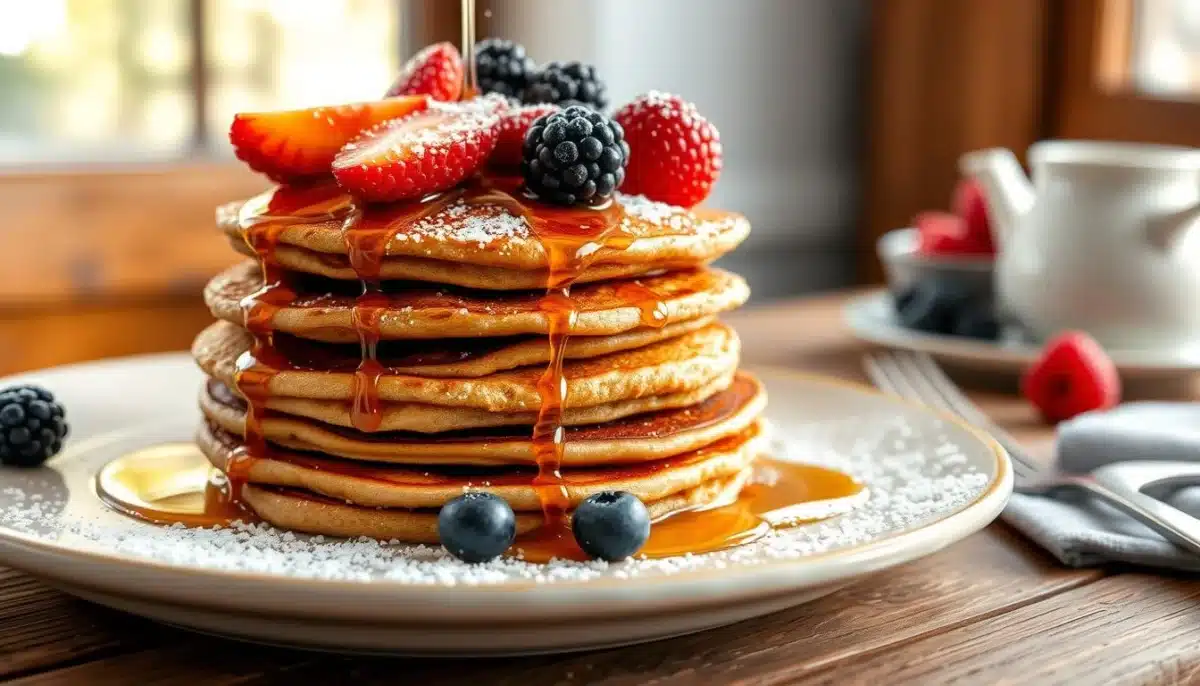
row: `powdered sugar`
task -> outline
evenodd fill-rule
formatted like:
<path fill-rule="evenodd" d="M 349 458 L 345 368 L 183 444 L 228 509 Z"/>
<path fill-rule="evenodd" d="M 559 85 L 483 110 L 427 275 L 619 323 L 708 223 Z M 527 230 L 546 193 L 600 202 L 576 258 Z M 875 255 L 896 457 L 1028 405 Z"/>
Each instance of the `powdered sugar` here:
<path fill-rule="evenodd" d="M 616 564 L 561 562 L 539 565 L 508 558 L 481 565 L 468 565 L 455 560 L 438 548 L 362 539 L 337 540 L 293 534 L 264 525 L 238 525 L 222 529 L 162 528 L 134 521 L 103 509 L 89 489 L 91 475 L 107 457 L 81 454 L 62 466 L 63 478 L 51 471 L 0 471 L 0 525 L 52 542 L 101 553 L 196 568 L 351 581 L 385 580 L 411 584 L 454 586 L 521 582 L 554 583 L 609 578 L 638 578 L 790 559 L 846 548 L 919 526 L 953 512 L 977 499 L 990 480 L 943 431 L 937 419 L 922 420 L 920 426 L 897 414 L 878 413 L 810 423 L 774 431 L 772 453 L 779 458 L 831 466 L 852 473 L 870 489 L 867 501 L 850 513 L 816 523 L 776 531 L 756 543 L 715 553 L 653 560 L 631 560 Z"/>

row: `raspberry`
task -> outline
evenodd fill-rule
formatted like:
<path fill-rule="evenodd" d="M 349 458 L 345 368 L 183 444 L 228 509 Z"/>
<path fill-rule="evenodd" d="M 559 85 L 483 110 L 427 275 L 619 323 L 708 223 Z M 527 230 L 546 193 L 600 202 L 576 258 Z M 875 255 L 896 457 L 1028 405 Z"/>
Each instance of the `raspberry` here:
<path fill-rule="evenodd" d="M 420 51 L 405 64 L 399 76 L 384 97 L 391 97 L 399 95 L 428 95 L 436 100 L 448 102 L 458 100 L 463 90 L 463 62 L 457 49 L 452 43 L 444 42 L 428 46 Z"/>
<path fill-rule="evenodd" d="M 1121 386 L 1117 368 L 1098 343 L 1083 332 L 1066 332 L 1049 341 L 1043 350 L 1040 358 L 1023 376 L 1021 386 L 1022 394 L 1051 422 L 1058 422 L 1088 411 L 1112 408 L 1120 400 Z"/>
<path fill-rule="evenodd" d="M 543 116 L 559 111 L 560 107 L 550 104 L 524 106 L 502 113 L 499 124 L 497 143 L 488 164 L 497 167 L 518 167 L 522 160 L 522 147 L 527 132 L 534 121 Z"/>
<path fill-rule="evenodd" d="M 955 188 L 952 203 L 953 212 L 964 221 L 963 241 L 970 246 L 973 253 L 994 255 L 996 251 L 993 239 L 992 229 L 982 188 L 978 181 L 969 178 L 958 182 Z"/>
<path fill-rule="evenodd" d="M 386 122 L 363 133 L 344 147 L 333 162 L 333 173 L 339 184 L 352 193 L 367 200 L 380 202 L 416 199 L 432 193 L 452 188 L 480 168 L 496 145 L 498 116 L 482 109 L 440 105 L 402 119 Z"/>
<path fill-rule="evenodd" d="M 636 99 L 619 110 L 614 117 L 624 128 L 630 151 L 628 172 L 622 191 L 631 194 L 641 194 L 651 199 L 679 206 L 690 207 L 703 201 L 709 194 L 719 175 L 722 165 L 722 150 L 717 129 L 697 112 L 696 107 L 678 96 L 652 91 Z"/>

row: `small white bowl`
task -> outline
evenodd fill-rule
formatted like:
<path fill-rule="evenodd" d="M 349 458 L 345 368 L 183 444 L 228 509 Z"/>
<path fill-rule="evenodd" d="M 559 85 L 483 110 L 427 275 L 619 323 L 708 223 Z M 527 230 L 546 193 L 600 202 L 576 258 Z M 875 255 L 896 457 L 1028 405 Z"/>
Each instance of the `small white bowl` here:
<path fill-rule="evenodd" d="M 954 280 L 974 298 L 992 302 L 994 290 L 993 281 L 994 256 L 929 256 L 918 253 L 919 238 L 916 228 L 904 228 L 891 231 L 881 236 L 876 245 L 878 255 L 884 267 L 889 289 L 894 294 L 904 293 L 918 282 L 928 278 L 946 278 Z"/>

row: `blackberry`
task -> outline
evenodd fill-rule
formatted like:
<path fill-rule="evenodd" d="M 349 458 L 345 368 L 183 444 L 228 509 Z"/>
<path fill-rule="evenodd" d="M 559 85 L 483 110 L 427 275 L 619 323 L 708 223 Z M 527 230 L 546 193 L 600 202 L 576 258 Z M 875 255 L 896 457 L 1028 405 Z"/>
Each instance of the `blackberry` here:
<path fill-rule="evenodd" d="M 531 75 L 521 97 L 526 104 L 548 103 L 557 104 L 565 107 L 580 104 L 588 106 L 598 111 L 604 110 L 608 103 L 605 84 L 598 79 L 594 66 L 576 61 L 569 62 L 550 62 L 539 71 Z"/>
<path fill-rule="evenodd" d="M 475 57 L 477 81 L 483 93 L 495 93 L 511 98 L 519 98 L 536 66 L 533 60 L 527 55 L 523 46 L 516 42 L 495 38 L 488 38 L 475 45 Z"/>
<path fill-rule="evenodd" d="M 68 432 L 64 409 L 49 391 L 35 386 L 15 386 L 0 391 L 0 464 L 26 467 L 37 466 L 61 450 L 63 440 Z"/>
<path fill-rule="evenodd" d="M 583 106 L 571 106 L 562 111 L 544 115 L 533 122 L 527 132 L 523 143 L 521 168 L 528 189 L 546 201 L 562 205 L 572 205 L 579 203 L 597 204 L 610 197 L 624 180 L 629 151 L 621 125 L 602 114 Z"/>

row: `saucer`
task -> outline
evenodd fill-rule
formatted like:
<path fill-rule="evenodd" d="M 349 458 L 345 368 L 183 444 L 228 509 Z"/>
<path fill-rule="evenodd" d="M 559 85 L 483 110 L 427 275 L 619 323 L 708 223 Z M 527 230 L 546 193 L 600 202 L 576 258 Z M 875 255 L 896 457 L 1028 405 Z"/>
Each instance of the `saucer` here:
<path fill-rule="evenodd" d="M 778 369 L 756 368 L 769 393 L 774 458 L 827 465 L 855 475 L 867 491 L 851 511 L 825 520 L 775 531 L 752 543 L 714 553 L 618 563 L 557 561 L 541 566 L 506 557 L 480 566 L 458 562 L 439 548 L 360 539 L 341 540 L 283 532 L 264 525 L 206 529 L 157 526 L 118 515 L 100 502 L 93 487 L 98 469 L 116 457 L 160 443 L 190 440 L 199 418 L 194 395 L 203 378 L 187 355 L 172 354 L 121 359 L 59 368 L 1 380 L 0 384 L 38 383 L 54 391 L 64 403 L 73 432 L 67 450 L 39 469 L 0 468 L 0 562 L 44 579 L 63 590 L 95 602 L 198 631 L 267 643 L 349 652 L 454 655 L 489 655 L 583 650 L 648 641 L 734 623 L 813 600 L 862 577 L 928 555 L 984 527 L 1000 513 L 1012 488 L 1011 470 L 1003 450 L 990 439 L 964 425 L 862 387 Z"/>
<path fill-rule="evenodd" d="M 886 291 L 878 291 L 853 298 L 844 308 L 844 318 L 851 332 L 859 339 L 887 347 L 927 353 L 942 360 L 965 368 L 1018 374 L 1033 364 L 1041 354 L 1039 344 L 1013 340 L 993 342 L 946 335 L 926 333 L 903 326 L 896 317 L 891 295 Z M 1106 350 L 1123 377 L 1161 377 L 1200 371 L 1200 350 L 1179 348 L 1148 350 Z"/>

